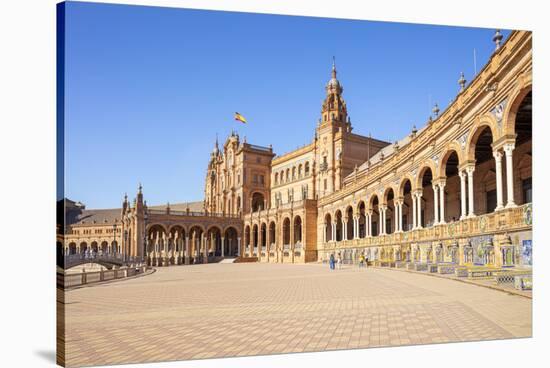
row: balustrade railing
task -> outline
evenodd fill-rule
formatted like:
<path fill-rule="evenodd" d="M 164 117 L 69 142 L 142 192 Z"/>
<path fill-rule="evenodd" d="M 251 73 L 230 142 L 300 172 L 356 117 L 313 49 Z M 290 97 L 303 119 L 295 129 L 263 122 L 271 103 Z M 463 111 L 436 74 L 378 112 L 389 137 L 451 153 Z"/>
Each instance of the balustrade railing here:
<path fill-rule="evenodd" d="M 400 232 L 384 235 L 372 236 L 347 240 L 336 241 L 330 240 L 322 244 L 326 248 L 342 247 L 367 246 L 379 246 L 442 239 L 450 239 L 471 236 L 482 235 L 487 233 L 517 230 L 530 227 L 532 222 L 531 203 L 523 205 L 473 217 L 442 224 L 438 224 L 431 227 L 412 229 L 408 231 Z"/>
<path fill-rule="evenodd" d="M 236 218 L 240 218 L 240 214 L 232 214 L 215 212 L 193 211 L 178 211 L 170 210 L 170 211 L 158 209 L 147 209 L 147 213 L 150 215 L 170 215 L 181 216 L 204 217 L 217 217 Z"/>

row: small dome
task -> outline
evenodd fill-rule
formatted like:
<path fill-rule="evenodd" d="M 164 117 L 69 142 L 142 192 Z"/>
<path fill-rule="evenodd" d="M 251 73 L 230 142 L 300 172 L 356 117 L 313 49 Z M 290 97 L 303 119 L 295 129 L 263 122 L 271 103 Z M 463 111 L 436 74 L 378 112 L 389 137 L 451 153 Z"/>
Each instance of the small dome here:
<path fill-rule="evenodd" d="M 333 62 L 331 74 L 331 78 L 328 82 L 326 86 L 327 94 L 332 93 L 335 89 L 337 93 L 342 93 L 343 89 L 340 83 L 337 78 L 337 72 L 334 60 Z"/>

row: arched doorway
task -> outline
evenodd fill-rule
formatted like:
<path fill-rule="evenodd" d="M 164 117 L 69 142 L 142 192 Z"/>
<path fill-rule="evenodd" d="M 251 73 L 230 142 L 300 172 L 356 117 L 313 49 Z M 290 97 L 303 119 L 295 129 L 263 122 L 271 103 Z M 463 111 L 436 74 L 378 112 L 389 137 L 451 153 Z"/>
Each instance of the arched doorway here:
<path fill-rule="evenodd" d="M 345 232 L 347 241 L 348 240 L 350 240 L 354 238 L 354 226 L 353 209 L 350 205 L 346 210 L 346 211 Z"/>
<path fill-rule="evenodd" d="M 435 196 L 433 184 L 434 174 L 430 167 L 423 167 L 420 172 L 420 180 L 419 185 L 422 192 L 420 202 L 420 218 L 416 221 L 420 220 L 418 225 L 422 227 L 428 227 L 432 226 L 436 222 L 434 204 Z"/>
<path fill-rule="evenodd" d="M 396 211 L 394 190 L 391 188 L 387 188 L 384 194 L 384 201 L 386 205 L 385 222 L 385 233 L 390 234 L 394 232 L 398 225 L 395 222 L 395 211 Z"/>
<path fill-rule="evenodd" d="M 192 263 L 199 263 L 203 262 L 204 252 L 204 231 L 199 225 L 193 225 L 189 230 L 190 255 L 191 257 Z"/>
<path fill-rule="evenodd" d="M 238 253 L 238 234 L 237 230 L 233 227 L 230 227 L 225 230 L 224 237 L 224 256 L 236 256 Z"/>
<path fill-rule="evenodd" d="M 466 213 L 462 214 L 461 205 L 461 182 L 459 174 L 459 165 L 460 165 L 458 153 L 454 150 L 450 150 L 443 156 L 441 164 L 443 177 L 445 178 L 444 195 L 443 194 L 444 203 L 439 203 L 440 208 L 444 208 L 444 216 L 441 220 L 445 222 L 455 221 L 462 217 L 467 215 Z"/>
<path fill-rule="evenodd" d="M 300 216 L 296 216 L 294 219 L 294 244 L 302 243 L 302 221 Z"/>
<path fill-rule="evenodd" d="M 109 248 L 108 243 L 107 241 L 103 241 L 101 244 L 101 248 L 100 248 L 102 256 L 103 255 L 109 254 L 108 253 Z"/>
<path fill-rule="evenodd" d="M 252 245 L 254 254 L 257 250 L 258 244 L 258 235 L 259 237 L 258 230 L 258 225 L 256 224 L 254 224 L 252 228 Z"/>
<path fill-rule="evenodd" d="M 413 208 L 412 185 L 411 180 L 407 178 L 401 183 L 401 188 L 403 199 L 402 217 L 401 222 L 402 220 L 403 231 L 409 231 L 413 229 L 413 215 L 414 217 Z"/>
<path fill-rule="evenodd" d="M 359 222 L 358 233 L 359 238 L 365 238 L 366 236 L 366 208 L 365 203 L 364 201 L 360 201 L 358 208 L 359 219 L 358 222 Z"/>
<path fill-rule="evenodd" d="M 332 219 L 330 213 L 327 213 L 325 216 L 325 220 L 324 224 L 325 228 L 324 230 L 325 232 L 325 242 L 328 242 L 333 240 L 333 236 L 332 231 L 333 233 L 332 224 Z"/>
<path fill-rule="evenodd" d="M 269 245 L 271 250 L 274 250 L 276 242 L 276 226 L 275 222 L 271 221 L 269 227 L 269 235 L 270 243 Z"/>
<path fill-rule="evenodd" d="M 373 195 L 371 198 L 370 203 L 370 210 L 372 211 L 371 222 L 370 227 L 371 225 L 371 235 L 374 236 L 378 236 L 379 234 L 379 225 L 380 213 L 379 208 L 381 204 L 380 203 L 377 195 Z"/>
<path fill-rule="evenodd" d="M 283 221 L 283 244 L 285 247 L 286 249 L 290 244 L 290 220 L 289 218 L 285 218 Z"/>
<path fill-rule="evenodd" d="M 515 146 L 513 153 L 513 180 L 515 188 L 521 189 L 514 191 L 514 202 L 519 205 L 527 203 L 532 203 L 532 91 L 529 91 L 520 102 L 515 115 L 514 127 L 516 135 Z"/>
<path fill-rule="evenodd" d="M 343 225 L 342 212 L 339 210 L 337 210 L 335 214 L 335 218 L 336 224 L 335 229 L 336 227 L 336 234 L 335 232 L 336 237 L 336 241 L 341 241 L 343 236 Z"/>
<path fill-rule="evenodd" d="M 166 241 L 165 230 L 163 226 L 158 224 L 154 224 L 149 228 L 148 233 L 147 240 L 148 238 L 147 251 L 150 252 L 161 252 L 165 250 L 165 243 Z"/>
<path fill-rule="evenodd" d="M 493 212 L 497 207 L 496 169 L 492 146 L 494 139 L 492 132 L 489 126 L 482 126 L 475 132 L 472 144 L 474 148 L 475 170 L 473 176 L 474 195 L 473 198 L 473 212 L 479 215 Z"/>
<path fill-rule="evenodd" d="M 213 226 L 208 229 L 206 239 L 206 243 L 207 251 L 209 256 L 214 256 L 218 257 L 221 256 L 221 232 L 220 228 L 216 226 Z"/>

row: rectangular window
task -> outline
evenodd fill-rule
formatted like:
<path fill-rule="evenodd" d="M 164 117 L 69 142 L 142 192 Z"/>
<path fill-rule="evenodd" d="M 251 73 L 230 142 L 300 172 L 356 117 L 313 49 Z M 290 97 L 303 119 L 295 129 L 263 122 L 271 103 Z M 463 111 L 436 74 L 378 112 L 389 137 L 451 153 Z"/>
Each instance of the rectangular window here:
<path fill-rule="evenodd" d="M 264 175 L 260 175 L 260 184 L 262 184 L 263 186 L 264 182 Z"/>
<path fill-rule="evenodd" d="M 255 174 L 253 176 L 253 182 L 254 184 L 258 183 L 258 176 L 259 175 Z"/>
<path fill-rule="evenodd" d="M 324 189 L 326 192 L 327 188 L 327 179 L 324 179 Z"/>

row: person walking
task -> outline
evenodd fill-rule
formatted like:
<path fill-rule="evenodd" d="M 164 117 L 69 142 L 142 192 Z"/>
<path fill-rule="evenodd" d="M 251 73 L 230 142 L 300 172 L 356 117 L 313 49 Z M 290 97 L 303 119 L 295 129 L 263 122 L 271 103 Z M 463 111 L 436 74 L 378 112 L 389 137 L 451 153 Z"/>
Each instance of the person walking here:
<path fill-rule="evenodd" d="M 342 267 L 342 260 L 341 255 L 339 252 L 337 259 L 337 265 L 338 269 L 341 269 Z"/>
<path fill-rule="evenodd" d="M 359 267 L 362 268 L 364 267 L 365 258 L 364 254 L 361 254 L 360 257 Z"/>
<path fill-rule="evenodd" d="M 335 268 L 334 262 L 335 264 L 334 254 L 331 254 L 329 260 L 329 265 L 331 270 L 334 270 Z"/>

